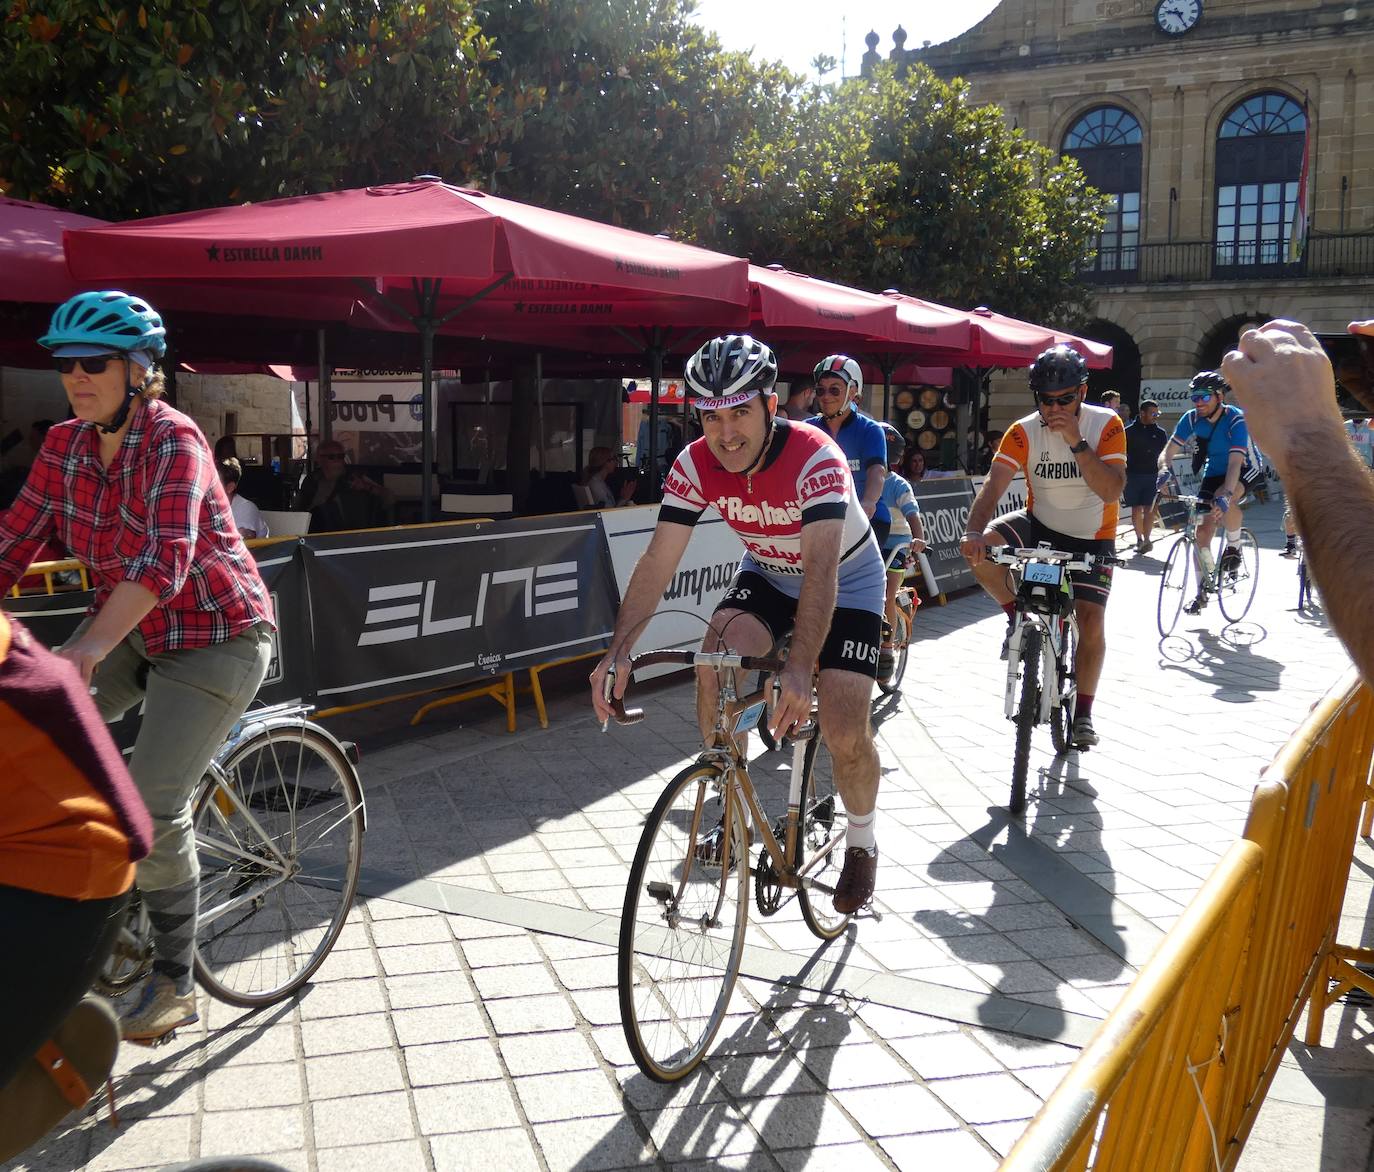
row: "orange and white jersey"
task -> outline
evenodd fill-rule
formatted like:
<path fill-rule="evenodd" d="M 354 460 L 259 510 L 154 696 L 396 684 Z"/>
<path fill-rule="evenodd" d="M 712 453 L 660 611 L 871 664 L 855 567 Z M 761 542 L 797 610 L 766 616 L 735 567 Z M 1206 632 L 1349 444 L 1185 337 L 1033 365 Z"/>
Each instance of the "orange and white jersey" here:
<path fill-rule="evenodd" d="M 1118 519 L 1118 499 L 1104 500 L 1088 486 L 1066 441 L 1046 427 L 1038 411 L 1019 419 L 1004 433 L 994 460 L 1025 475 L 1028 489 L 1027 510 L 1045 526 L 1071 537 L 1086 539 L 1114 538 Z M 1109 466 L 1124 467 L 1126 460 L 1124 428 L 1119 416 L 1111 409 L 1083 404 L 1079 418 L 1079 430 L 1097 456 Z"/>

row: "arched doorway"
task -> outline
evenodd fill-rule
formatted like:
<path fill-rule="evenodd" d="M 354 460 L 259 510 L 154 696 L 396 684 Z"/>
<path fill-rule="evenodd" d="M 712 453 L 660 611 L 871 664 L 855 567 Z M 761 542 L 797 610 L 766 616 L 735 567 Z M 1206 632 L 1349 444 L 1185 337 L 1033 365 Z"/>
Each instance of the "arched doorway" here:
<path fill-rule="evenodd" d="M 1119 392 L 1123 402 L 1129 405 L 1134 413 L 1139 403 L 1141 376 L 1141 353 L 1132 336 L 1124 329 L 1106 320 L 1097 319 L 1088 323 L 1082 332 L 1085 336 L 1113 346 L 1113 365 L 1111 369 L 1089 371 L 1089 400 L 1099 402 L 1103 391 L 1114 390 Z"/>
<path fill-rule="evenodd" d="M 1271 320 L 1274 315 L 1265 313 L 1234 315 L 1220 323 L 1204 338 L 1198 353 L 1198 370 L 1218 370 L 1226 354 L 1236 347 L 1241 333 L 1246 329 Z"/>

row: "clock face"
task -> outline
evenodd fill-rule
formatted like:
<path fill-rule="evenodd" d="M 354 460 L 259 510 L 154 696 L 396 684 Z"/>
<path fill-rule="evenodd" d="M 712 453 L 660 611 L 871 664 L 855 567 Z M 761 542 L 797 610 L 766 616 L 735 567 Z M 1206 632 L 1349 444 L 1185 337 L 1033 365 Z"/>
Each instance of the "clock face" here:
<path fill-rule="evenodd" d="M 1202 13 L 1202 0 L 1160 0 L 1155 9 L 1155 20 L 1158 27 L 1164 34 L 1177 36 L 1185 34 L 1196 26 Z"/>

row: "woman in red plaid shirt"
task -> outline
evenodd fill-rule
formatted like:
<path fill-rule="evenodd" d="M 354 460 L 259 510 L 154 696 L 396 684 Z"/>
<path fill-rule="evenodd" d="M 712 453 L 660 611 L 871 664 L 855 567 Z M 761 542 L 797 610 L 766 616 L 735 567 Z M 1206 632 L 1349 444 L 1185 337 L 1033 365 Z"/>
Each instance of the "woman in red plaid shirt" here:
<path fill-rule="evenodd" d="M 267 591 L 236 528 L 208 446 L 196 423 L 159 399 L 164 384 L 155 364 L 165 351 L 165 328 L 151 305 L 122 291 L 82 293 L 60 306 L 40 344 L 51 350 L 75 418 L 52 426 L 14 506 L 0 518 L 0 593 L 18 579 L 45 542 L 55 537 L 90 570 L 97 594 L 90 614 L 61 651 L 92 687 L 101 716 L 111 722 L 142 701 L 144 713 L 129 768 L 154 820 L 154 846 L 136 873 L 154 928 L 156 963 L 142 995 L 122 1019 L 126 1039 L 149 1042 L 198 1019 L 191 972 L 198 905 L 198 867 L 189 801 L 215 750 L 251 702 L 267 670 L 273 621 Z"/>

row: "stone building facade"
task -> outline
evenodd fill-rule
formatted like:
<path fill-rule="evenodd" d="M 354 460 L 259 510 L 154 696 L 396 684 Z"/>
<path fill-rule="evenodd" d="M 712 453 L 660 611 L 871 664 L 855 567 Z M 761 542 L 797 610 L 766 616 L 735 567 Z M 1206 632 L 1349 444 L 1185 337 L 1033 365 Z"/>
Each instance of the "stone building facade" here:
<path fill-rule="evenodd" d="M 1296 317 L 1319 333 L 1341 334 L 1352 318 L 1374 315 L 1374 6 L 1342 0 L 1005 0 L 983 21 L 957 39 L 904 53 L 946 77 L 965 77 L 976 101 L 998 104 L 1010 122 L 1038 141 L 1077 158 L 1094 184 L 1113 197 L 1115 210 L 1083 277 L 1095 287 L 1094 319 L 1085 332 L 1116 347 L 1116 369 L 1097 381 L 1099 390 L 1113 384 L 1133 403 L 1143 381 L 1151 391 L 1216 365 L 1244 326 L 1275 316 Z M 992 428 L 1025 409 L 1026 400 L 993 394 Z M 1305 209 L 1300 202 L 1305 158 L 1307 171 Z"/>

